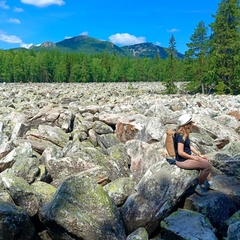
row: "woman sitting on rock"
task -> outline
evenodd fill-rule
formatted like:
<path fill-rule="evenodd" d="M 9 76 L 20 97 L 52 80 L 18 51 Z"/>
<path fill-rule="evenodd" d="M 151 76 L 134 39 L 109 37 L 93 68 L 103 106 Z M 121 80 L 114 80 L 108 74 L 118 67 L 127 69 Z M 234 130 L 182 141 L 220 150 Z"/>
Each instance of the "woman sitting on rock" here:
<path fill-rule="evenodd" d="M 190 143 L 189 135 L 191 131 L 193 122 L 192 120 L 192 116 L 188 114 L 183 114 L 178 120 L 177 126 L 177 130 L 174 139 L 174 145 L 176 156 L 176 165 L 182 169 L 191 170 L 200 170 L 199 176 L 193 181 L 196 186 L 195 190 L 199 195 L 203 196 L 207 195 L 207 189 L 216 189 L 211 180 L 210 182 L 211 176 L 211 170 L 212 166 L 208 160 L 205 155 L 201 155 Z M 194 155 L 191 154 L 194 153 Z"/>

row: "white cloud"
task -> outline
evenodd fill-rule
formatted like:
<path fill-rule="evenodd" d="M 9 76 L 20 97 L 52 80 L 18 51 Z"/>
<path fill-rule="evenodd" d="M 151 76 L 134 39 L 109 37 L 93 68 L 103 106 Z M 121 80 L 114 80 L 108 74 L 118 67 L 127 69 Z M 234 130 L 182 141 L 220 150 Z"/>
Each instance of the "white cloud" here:
<path fill-rule="evenodd" d="M 174 29 L 172 29 L 166 31 L 171 33 L 174 32 L 179 32 L 179 29 L 172 28 Z"/>
<path fill-rule="evenodd" d="M 19 43 L 21 44 L 22 42 L 22 40 L 18 37 L 14 35 L 8 35 L 1 33 L 0 36 L 0 40 L 5 42 L 14 44 Z"/>
<path fill-rule="evenodd" d="M 23 43 L 19 45 L 21 46 L 21 47 L 29 49 L 32 45 L 33 46 L 32 42 L 31 44 L 25 44 Z"/>
<path fill-rule="evenodd" d="M 65 36 L 64 39 L 69 39 L 73 37 L 67 36 Z"/>
<path fill-rule="evenodd" d="M 158 46 L 162 45 L 161 44 L 161 43 L 157 41 L 156 44 Z"/>
<path fill-rule="evenodd" d="M 29 48 L 33 45 L 32 43 L 30 44 L 23 43 L 21 39 L 18 37 L 14 35 L 9 35 L 2 33 L 0 33 L 0 41 L 2 41 L 12 44 L 20 44 L 21 47 L 29 49 L 27 48 Z"/>
<path fill-rule="evenodd" d="M 19 24 L 21 23 L 19 19 L 10 18 L 9 21 L 9 22 Z"/>
<path fill-rule="evenodd" d="M 81 35 L 88 36 L 88 32 L 86 31 L 85 31 L 80 34 Z"/>
<path fill-rule="evenodd" d="M 118 33 L 114 35 L 110 35 L 109 40 L 115 44 L 126 45 L 131 45 L 141 43 L 147 42 L 146 41 L 145 37 L 137 37 L 133 35 L 131 35 L 127 33 Z"/>
<path fill-rule="evenodd" d="M 22 3 L 33 5 L 39 7 L 45 7 L 51 5 L 58 5 L 60 6 L 65 4 L 66 3 L 62 0 L 21 0 Z"/>
<path fill-rule="evenodd" d="M 15 7 L 15 5 L 13 11 L 16 12 L 22 12 L 25 11 L 21 8 Z"/>
<path fill-rule="evenodd" d="M 6 6 L 6 1 L 0 1 L 0 8 L 7 9 L 11 8 L 7 5 Z"/>

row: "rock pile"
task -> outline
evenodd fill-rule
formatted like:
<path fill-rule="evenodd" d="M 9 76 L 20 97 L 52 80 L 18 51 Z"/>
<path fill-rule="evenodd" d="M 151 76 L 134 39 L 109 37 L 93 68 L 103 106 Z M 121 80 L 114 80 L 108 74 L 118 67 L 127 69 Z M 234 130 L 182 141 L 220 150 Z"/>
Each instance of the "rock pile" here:
<path fill-rule="evenodd" d="M 162 94 L 163 88 L 161 83 L 101 83 L 79 84 L 0 84 L 0 239 L 55 239 L 113 240 L 150 239 L 240 239 L 240 113 L 240 96 L 188 95 L 177 94 L 172 96 Z M 199 172 L 179 169 L 176 165 L 169 164 L 166 160 L 165 139 L 167 128 L 174 128 L 179 115 L 190 112 L 196 122 L 190 137 L 194 146 L 207 156 L 213 165 L 214 180 L 219 189 L 218 191 L 209 191 L 207 196 L 199 197 L 190 186 L 192 181 Z"/>

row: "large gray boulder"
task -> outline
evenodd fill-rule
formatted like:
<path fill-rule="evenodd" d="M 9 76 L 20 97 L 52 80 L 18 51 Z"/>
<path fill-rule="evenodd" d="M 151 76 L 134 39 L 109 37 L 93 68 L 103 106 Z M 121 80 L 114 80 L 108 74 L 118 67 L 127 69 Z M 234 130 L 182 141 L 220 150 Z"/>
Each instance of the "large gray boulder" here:
<path fill-rule="evenodd" d="M 18 207 L 11 203 L 5 202 L 4 202 L 0 200 L 0 239 L 3 240 L 16 240 L 14 239 L 23 240 L 36 240 L 37 238 L 36 230 L 28 214 L 24 208 Z"/>
<path fill-rule="evenodd" d="M 238 210 L 238 209 L 235 203 L 230 197 L 219 191 L 209 191 L 207 195 L 208 196 L 201 197 L 195 194 L 186 199 L 185 203 L 184 208 L 187 209 L 204 214 L 209 219 L 211 223 L 214 227 L 219 229 L 221 228 L 223 223 Z"/>
<path fill-rule="evenodd" d="M 137 229 L 129 235 L 128 236 L 126 239 L 127 240 L 148 240 L 149 238 L 147 231 L 143 228 L 139 228 Z"/>
<path fill-rule="evenodd" d="M 168 240 L 172 240 L 172 239 L 176 240 L 189 239 L 207 239 L 216 240 L 218 239 L 216 235 L 215 236 L 215 231 L 209 220 L 202 214 L 193 211 L 182 209 L 180 209 L 170 215 L 161 222 L 162 231 L 162 235 L 163 239 Z"/>
<path fill-rule="evenodd" d="M 116 205 L 121 207 L 129 195 L 131 195 L 132 192 L 136 183 L 133 178 L 129 177 L 124 177 L 126 178 L 120 178 L 113 181 L 104 186 L 104 189 L 113 200 Z"/>
<path fill-rule="evenodd" d="M 216 152 L 214 156 L 212 161 L 214 166 L 215 167 L 223 174 L 228 175 L 226 176 L 231 176 L 236 177 L 239 181 L 240 179 L 240 143 L 238 142 L 231 142 L 218 152 Z"/>
<path fill-rule="evenodd" d="M 3 171 L 0 175 L 0 179 L 2 182 L 5 188 L 9 193 L 15 204 L 25 209 L 30 217 L 32 217 L 36 215 L 38 211 L 40 204 L 40 200 L 36 193 L 34 189 L 27 181 L 20 177 L 18 177 L 10 173 L 4 172 Z"/>
<path fill-rule="evenodd" d="M 27 140 L 31 143 L 32 147 L 36 150 L 36 152 L 42 153 L 48 146 L 57 146 L 61 148 L 62 148 L 66 145 L 69 140 L 70 136 L 70 134 L 66 133 L 60 128 L 56 126 L 52 127 L 53 126 L 44 125 L 40 125 L 39 124 L 38 129 L 32 129 L 27 132 L 26 135 Z"/>
<path fill-rule="evenodd" d="M 238 231 L 233 231 L 234 229 L 234 227 L 230 227 L 231 226 L 232 225 L 236 224 L 238 225 L 240 221 L 240 210 L 235 213 L 228 219 L 222 224 L 222 228 L 220 229 L 221 235 L 221 236 L 226 237 L 229 235 L 234 234 L 234 233 L 235 232 L 235 234 L 239 234 L 236 232 Z M 231 228 L 229 229 L 229 227 Z M 229 230 L 228 232 L 228 228 Z M 238 228 L 239 230 L 239 227 Z"/>
<path fill-rule="evenodd" d="M 135 188 L 135 192 L 134 192 L 129 196 L 124 204 L 121 208 L 121 212 L 127 233 L 129 234 L 137 229 L 137 228 L 142 227 L 146 228 L 147 232 L 151 234 L 155 231 L 159 224 L 159 222 L 169 215 L 175 206 L 180 200 L 184 194 L 186 190 L 190 187 L 193 180 L 197 175 L 197 171 L 189 171 L 183 170 L 179 168 L 175 165 L 170 165 L 165 161 L 161 161 L 150 167 L 138 184 Z"/>
<path fill-rule="evenodd" d="M 36 194 L 40 200 L 40 207 L 44 206 L 42 205 L 50 201 L 55 193 L 56 192 L 56 188 L 52 185 L 42 181 L 36 181 L 30 186 L 32 186 Z"/>
<path fill-rule="evenodd" d="M 20 162 L 24 161 L 24 159 L 33 157 L 33 151 L 31 146 L 29 143 L 25 142 L 14 148 L 5 156 L 1 159 L 0 160 L 0 172 L 4 171 L 4 170 L 12 167 L 16 162 Z"/>
<path fill-rule="evenodd" d="M 35 128 L 40 125 L 45 124 L 56 126 L 60 128 L 66 132 L 68 132 L 73 129 L 72 128 L 72 122 L 74 118 L 74 116 L 72 112 L 63 108 L 59 107 L 56 107 L 50 104 L 46 106 L 45 106 L 38 112 L 32 117 L 27 121 L 28 124 Z"/>
<path fill-rule="evenodd" d="M 125 148 L 127 153 L 130 158 L 131 162 L 131 171 L 135 178 L 139 180 L 140 180 L 149 168 L 155 164 L 160 161 L 164 161 L 165 159 L 163 156 L 165 153 L 161 144 L 159 143 L 155 143 L 149 144 L 145 142 L 137 140 L 130 140 L 125 144 Z"/>
<path fill-rule="evenodd" d="M 123 224 L 119 211 L 111 198 L 107 194 L 102 187 L 86 175 L 80 173 L 80 174 L 70 177 L 62 183 L 52 200 L 41 208 L 39 214 L 40 219 L 48 228 L 53 239 L 81 239 L 85 240 L 92 239 L 98 240 L 102 239 L 111 240 L 125 240 L 126 236 Z"/>
<path fill-rule="evenodd" d="M 240 239 L 240 221 L 236 222 L 235 222 L 230 225 L 227 232 L 227 236 L 228 240 L 233 240 Z"/>

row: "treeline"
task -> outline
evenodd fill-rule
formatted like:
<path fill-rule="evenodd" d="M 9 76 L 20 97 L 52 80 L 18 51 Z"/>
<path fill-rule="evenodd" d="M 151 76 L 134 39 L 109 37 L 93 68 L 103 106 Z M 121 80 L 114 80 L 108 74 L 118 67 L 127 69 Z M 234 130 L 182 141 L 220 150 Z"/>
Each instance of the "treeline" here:
<path fill-rule="evenodd" d="M 166 61 L 157 57 L 155 59 L 145 58 L 140 58 L 134 59 L 127 57 L 118 57 L 115 55 L 104 53 L 94 55 L 90 55 L 79 53 L 61 53 L 57 51 L 47 51 L 35 52 L 32 50 L 13 50 L 3 51 L 0 51 L 0 76 L 1 82 L 43 82 L 117 82 L 124 81 L 128 82 L 141 81 L 165 81 L 167 74 Z M 183 62 L 178 59 L 179 70 L 182 68 Z M 180 76 L 180 73 L 178 80 L 182 80 Z"/>
<path fill-rule="evenodd" d="M 169 40 L 169 45 L 167 49 L 168 55 L 167 59 L 160 59 L 157 54 L 154 59 L 144 58 L 140 58 L 118 57 L 113 54 L 104 53 L 92 55 L 88 55 L 80 53 L 61 53 L 57 51 L 49 51 L 35 52 L 32 50 L 24 50 L 20 51 L 14 50 L 4 51 L 0 51 L 0 82 L 117 82 L 124 81 L 128 82 L 141 81 L 160 81 L 164 83 L 166 87 L 166 93 L 175 93 L 177 89 L 175 83 L 179 81 L 187 82 L 186 91 L 190 93 L 197 93 L 236 94 L 240 94 L 240 13 L 239 0 L 223 0 L 219 3 L 217 13 L 213 16 L 216 20 L 209 26 L 211 29 L 211 33 L 208 37 L 208 28 L 202 20 L 197 26 L 190 38 L 190 42 L 187 44 L 188 49 L 183 60 L 177 58 L 176 41 L 173 34 Z"/>
<path fill-rule="evenodd" d="M 49 51 L 35 52 L 32 50 L 25 50 L 21 51 L 17 50 L 10 50 L 6 51 L 0 51 L 0 76 L 1 82 L 50 82 L 115 82 L 124 81 L 128 82 L 141 81 L 164 81 L 167 77 L 167 70 L 166 61 L 160 58 L 156 55 L 156 59 L 144 58 L 138 58 L 134 59 L 127 57 L 119 57 L 106 53 L 102 53 L 93 55 L 89 55 L 80 53 L 61 53 L 57 51 Z M 179 74 L 182 67 L 184 61 L 178 60 L 179 70 Z M 180 73 L 177 80 L 183 80 Z"/>

